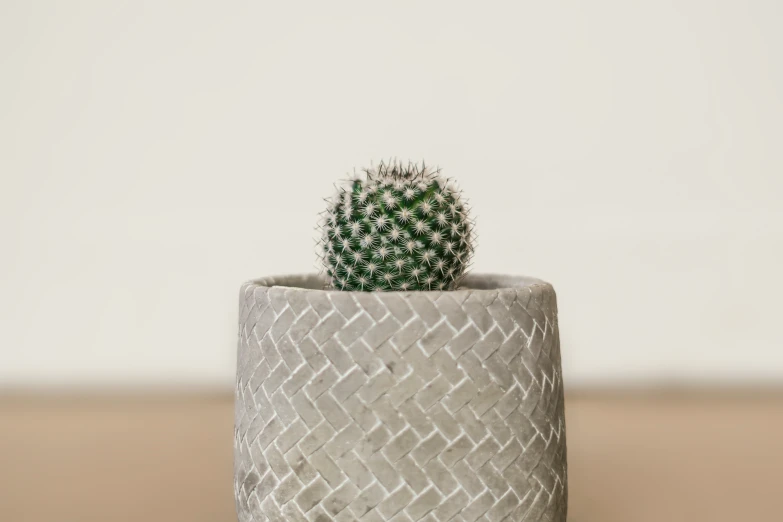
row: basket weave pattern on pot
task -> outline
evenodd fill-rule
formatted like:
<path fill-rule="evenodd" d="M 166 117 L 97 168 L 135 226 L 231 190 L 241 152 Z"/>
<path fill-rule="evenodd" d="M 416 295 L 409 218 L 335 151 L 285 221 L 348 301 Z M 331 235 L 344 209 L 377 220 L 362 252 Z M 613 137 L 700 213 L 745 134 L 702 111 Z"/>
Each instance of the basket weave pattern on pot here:
<path fill-rule="evenodd" d="M 555 295 L 550 284 L 524 278 L 469 276 L 464 282 L 467 289 L 448 292 L 374 293 L 322 291 L 315 276 L 293 276 L 247 283 L 241 288 L 235 434 L 235 492 L 239 521 L 385 521 L 470 522 L 565 521 L 567 504 L 566 455 L 563 393 Z"/>

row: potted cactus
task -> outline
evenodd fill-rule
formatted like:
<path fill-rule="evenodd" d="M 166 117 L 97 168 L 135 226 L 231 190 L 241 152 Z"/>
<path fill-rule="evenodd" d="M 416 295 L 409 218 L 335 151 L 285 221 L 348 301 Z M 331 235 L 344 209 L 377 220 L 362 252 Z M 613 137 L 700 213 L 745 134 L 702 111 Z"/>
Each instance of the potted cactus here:
<path fill-rule="evenodd" d="M 362 176 L 341 184 L 324 214 L 319 249 L 324 274 L 260 278 L 241 287 L 236 392 L 234 488 L 239 521 L 466 521 L 565 521 L 567 508 L 566 445 L 556 300 L 552 285 L 533 278 L 466 274 L 473 247 L 473 224 L 459 191 L 436 170 L 412 163 L 389 162 L 365 170 Z"/>

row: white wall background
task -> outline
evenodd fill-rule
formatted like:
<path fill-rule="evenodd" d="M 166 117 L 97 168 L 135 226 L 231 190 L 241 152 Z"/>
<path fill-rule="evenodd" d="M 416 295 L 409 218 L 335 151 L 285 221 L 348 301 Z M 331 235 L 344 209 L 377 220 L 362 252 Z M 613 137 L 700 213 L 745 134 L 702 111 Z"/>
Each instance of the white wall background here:
<path fill-rule="evenodd" d="M 2 1 L 0 12 L 0 387 L 232 385 L 237 294 L 241 281 L 263 275 L 311 270 L 314 262 L 312 228 L 333 180 L 360 166 L 392 155 L 437 163 L 458 180 L 472 201 L 481 237 L 474 270 L 533 274 L 555 283 L 559 296 L 566 378 L 569 385 L 783 382 L 783 340 L 780 296 L 783 291 L 783 3 L 776 0 L 591 1 L 505 2 L 442 1 L 214 2 L 198 1 Z"/>

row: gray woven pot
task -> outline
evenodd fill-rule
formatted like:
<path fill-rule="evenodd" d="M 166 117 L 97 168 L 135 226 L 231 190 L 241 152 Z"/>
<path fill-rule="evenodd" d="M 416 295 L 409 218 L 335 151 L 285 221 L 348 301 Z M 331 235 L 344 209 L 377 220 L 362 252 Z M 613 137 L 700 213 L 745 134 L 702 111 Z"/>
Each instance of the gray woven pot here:
<path fill-rule="evenodd" d="M 567 502 L 565 422 L 555 294 L 551 285 L 528 277 L 467 276 L 463 289 L 451 292 L 367 293 L 323 291 L 323 282 L 317 276 L 295 276 L 265 279 L 247 283 L 241 288 L 235 430 L 235 494 L 239 521 L 286 521 L 439 522 L 566 521 Z"/>

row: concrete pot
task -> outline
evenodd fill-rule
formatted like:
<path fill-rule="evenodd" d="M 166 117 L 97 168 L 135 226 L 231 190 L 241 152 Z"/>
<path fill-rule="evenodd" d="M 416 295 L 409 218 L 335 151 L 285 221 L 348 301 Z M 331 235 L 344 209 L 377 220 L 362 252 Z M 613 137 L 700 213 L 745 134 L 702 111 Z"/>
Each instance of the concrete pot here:
<path fill-rule="evenodd" d="M 449 292 L 366 293 L 323 291 L 323 281 L 314 275 L 262 279 L 244 284 L 241 288 L 235 429 L 235 495 L 239 521 L 428 521 L 567 521 L 567 479 L 565 423 L 555 292 L 550 284 L 526 277 L 474 275 L 465 278 L 463 289 Z"/>

